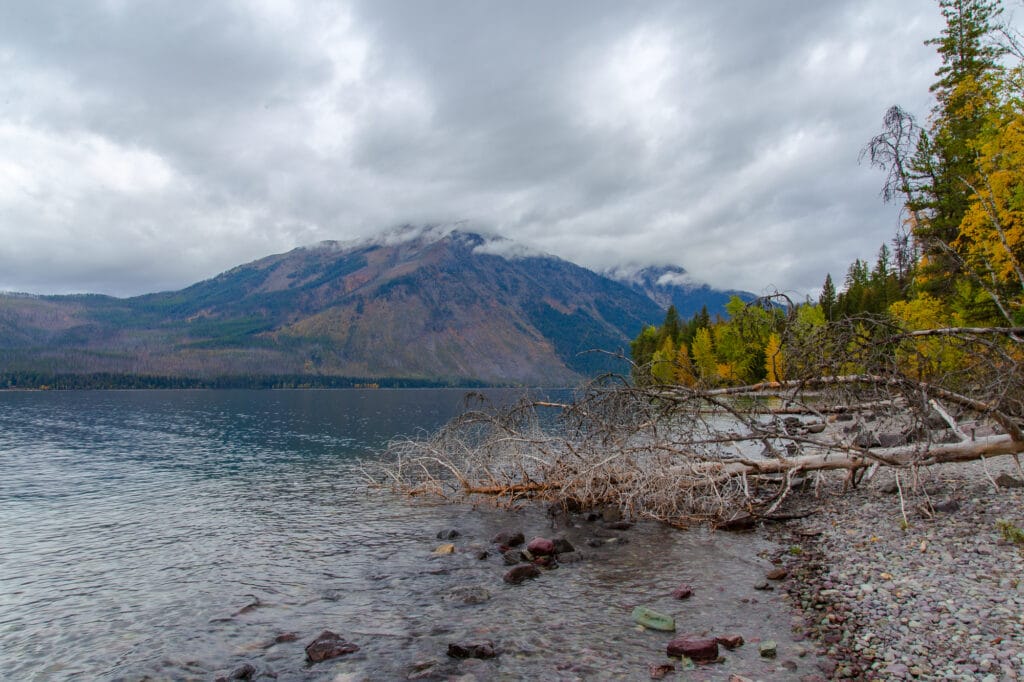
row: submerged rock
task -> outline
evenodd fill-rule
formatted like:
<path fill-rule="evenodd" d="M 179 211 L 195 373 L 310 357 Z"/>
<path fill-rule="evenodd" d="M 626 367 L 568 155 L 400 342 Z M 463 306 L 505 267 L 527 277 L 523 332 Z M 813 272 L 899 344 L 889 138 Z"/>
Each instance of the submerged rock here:
<path fill-rule="evenodd" d="M 333 658 L 345 655 L 359 651 L 360 647 L 353 643 L 347 641 L 339 635 L 331 631 L 325 630 L 305 648 L 307 660 L 312 663 L 316 663 Z"/>
<path fill-rule="evenodd" d="M 535 556 L 547 556 L 555 553 L 555 545 L 553 541 L 546 538 L 538 537 L 531 540 L 527 546 L 527 551 Z"/>
<path fill-rule="evenodd" d="M 726 634 L 728 635 L 717 636 L 715 638 L 717 642 L 726 648 L 731 650 L 743 645 L 744 643 L 744 638 L 738 634 Z"/>
<path fill-rule="evenodd" d="M 520 531 L 503 531 L 492 538 L 491 542 L 494 544 L 501 545 L 507 547 L 517 547 L 525 542 L 525 535 Z"/>
<path fill-rule="evenodd" d="M 692 596 L 693 590 L 691 586 L 687 584 L 681 584 L 672 592 L 672 596 L 674 599 L 681 600 L 686 599 Z"/>
<path fill-rule="evenodd" d="M 611 522 L 606 522 L 604 525 L 605 528 L 612 530 L 627 530 L 633 527 L 633 523 L 623 520 Z"/>
<path fill-rule="evenodd" d="M 568 540 L 563 537 L 553 538 L 554 549 L 554 553 L 559 554 L 574 552 L 575 548 Z"/>
<path fill-rule="evenodd" d="M 502 553 L 503 560 L 506 565 L 513 566 L 519 564 L 522 558 L 521 554 L 519 550 L 510 549 Z"/>
<path fill-rule="evenodd" d="M 433 551 L 433 554 L 438 555 L 446 555 L 455 553 L 455 545 L 451 543 L 447 543 L 439 546 Z"/>
<path fill-rule="evenodd" d="M 687 635 L 671 640 L 667 646 L 667 655 L 671 657 L 684 656 L 689 658 L 696 662 L 706 662 L 717 661 L 719 656 L 718 643 L 714 638 L 709 638 Z"/>
<path fill-rule="evenodd" d="M 639 624 L 647 628 L 662 631 L 666 631 L 670 632 L 675 631 L 676 627 L 674 618 L 668 615 L 660 613 L 644 606 L 636 606 L 632 613 L 632 619 Z"/>
<path fill-rule="evenodd" d="M 458 530 L 454 529 L 444 529 L 446 530 L 439 531 L 436 536 L 438 539 L 447 540 L 451 540 L 457 538 L 462 534 Z"/>
<path fill-rule="evenodd" d="M 473 605 L 482 603 L 491 599 L 492 595 L 488 590 L 481 586 L 469 585 L 454 588 L 448 592 L 445 598 L 449 601 L 452 601 L 467 605 Z"/>
<path fill-rule="evenodd" d="M 665 678 L 670 673 L 675 672 L 675 666 L 671 664 L 664 664 L 658 665 L 653 664 L 649 665 L 650 679 L 659 680 Z"/>
<path fill-rule="evenodd" d="M 540 570 L 535 566 L 531 564 L 525 564 L 514 567 L 506 573 L 503 579 L 506 583 L 517 585 L 528 579 L 533 579 L 540 576 Z"/>
<path fill-rule="evenodd" d="M 226 676 L 221 676 L 216 678 L 216 682 L 227 682 L 231 680 L 252 680 L 256 675 L 258 671 L 252 664 L 246 663 L 231 672 Z"/>
<path fill-rule="evenodd" d="M 491 640 L 480 640 L 462 643 L 449 643 L 447 652 L 448 656 L 461 659 L 474 658 L 482 659 L 493 658 L 498 655 Z"/>

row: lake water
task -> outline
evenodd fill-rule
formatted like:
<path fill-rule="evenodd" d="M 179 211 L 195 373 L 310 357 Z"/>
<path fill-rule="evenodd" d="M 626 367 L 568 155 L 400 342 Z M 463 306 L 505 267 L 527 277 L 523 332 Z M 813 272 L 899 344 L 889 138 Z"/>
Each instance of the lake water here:
<path fill-rule="evenodd" d="M 555 529 L 542 509 L 499 510 L 415 501 L 365 487 L 358 462 L 375 456 L 392 436 L 435 428 L 462 408 L 462 390 L 353 390 L 345 391 L 125 391 L 0 393 L 0 680 L 211 680 L 250 662 L 268 680 L 402 680 L 422 669 L 423 679 L 534 680 L 649 679 L 648 664 L 670 663 L 664 652 L 671 635 L 639 629 L 629 617 L 638 603 L 674 614 L 682 632 L 738 632 L 751 641 L 771 638 L 779 642 L 779 659 L 761 659 L 752 643 L 725 654 L 726 662 L 685 673 L 687 679 L 727 679 L 731 672 L 761 679 L 795 679 L 814 671 L 814 656 L 798 657 L 800 646 L 789 637 L 793 619 L 780 595 L 751 589 L 770 565 L 761 555 L 771 547 L 755 535 L 676 531 L 646 522 L 617 534 L 627 542 L 590 549 L 587 539 L 611 534 L 586 521 Z M 475 555 L 495 533 L 520 528 L 529 536 L 563 534 L 584 551 L 584 561 L 555 569 L 519 587 L 501 582 L 506 569 L 496 551 L 483 561 Z M 314 665 L 305 663 L 303 647 L 326 628 L 361 646 L 358 653 Z M 447 643 L 482 637 L 492 639 L 503 652 L 496 660 L 462 662 L 446 657 Z M 438 530 L 458 528 L 457 554 L 435 557 Z M 453 589 L 472 586 L 487 590 L 489 601 L 469 606 L 451 598 Z M 694 585 L 695 597 L 678 603 L 668 595 L 682 581 Z M 493 400 L 511 400 L 511 392 L 491 392 Z M 274 642 L 289 632 L 296 640 Z"/>

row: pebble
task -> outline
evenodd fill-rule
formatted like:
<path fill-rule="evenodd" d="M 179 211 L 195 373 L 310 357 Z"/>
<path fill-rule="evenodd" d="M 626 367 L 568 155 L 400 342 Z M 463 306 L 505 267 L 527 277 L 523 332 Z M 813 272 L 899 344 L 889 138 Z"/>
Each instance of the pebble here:
<path fill-rule="evenodd" d="M 922 490 L 915 491 L 911 472 L 900 472 L 909 526 L 904 527 L 898 496 L 881 492 L 891 476 L 882 470 L 873 482 L 843 493 L 839 476 L 828 480 L 821 493 L 829 495 L 825 508 L 809 522 L 821 533 L 810 539 L 796 528 L 778 527 L 779 545 L 786 546 L 799 539 L 805 548 L 799 556 L 782 556 L 790 575 L 784 584 L 794 605 L 803 612 L 806 632 L 834 662 L 833 672 L 822 669 L 832 679 L 1017 680 L 1024 669 L 1024 579 L 1024 548 L 1004 541 L 996 524 L 1001 519 L 1024 528 L 1024 490 L 1016 488 L 993 489 L 980 462 L 923 467 L 917 472 L 929 495 L 941 500 L 957 500 L 959 506 L 933 518 L 914 517 L 909 512 L 926 502 Z M 986 463 L 991 476 L 1017 473 L 1011 457 L 989 458 Z"/>

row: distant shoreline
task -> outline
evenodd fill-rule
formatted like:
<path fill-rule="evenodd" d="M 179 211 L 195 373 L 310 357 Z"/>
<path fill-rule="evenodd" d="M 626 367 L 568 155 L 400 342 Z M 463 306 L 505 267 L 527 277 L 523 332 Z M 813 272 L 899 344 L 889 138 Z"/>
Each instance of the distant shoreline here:
<path fill-rule="evenodd" d="M 435 379 L 388 377 L 377 378 L 298 375 L 239 376 L 234 375 L 205 378 L 104 373 L 80 374 L 52 374 L 28 372 L 0 372 L 0 391 L 94 390 L 179 389 L 245 389 L 249 390 L 302 389 L 349 389 L 362 390 L 428 388 L 480 389 L 491 388 L 534 388 L 520 385 L 491 383 L 468 379 Z"/>

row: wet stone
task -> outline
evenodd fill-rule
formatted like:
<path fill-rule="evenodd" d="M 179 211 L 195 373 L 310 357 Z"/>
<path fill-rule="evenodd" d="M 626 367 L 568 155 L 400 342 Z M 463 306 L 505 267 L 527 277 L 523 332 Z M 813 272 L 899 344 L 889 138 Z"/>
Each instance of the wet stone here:
<path fill-rule="evenodd" d="M 745 641 L 741 635 L 737 634 L 728 634 L 715 637 L 717 642 L 726 648 L 731 650 L 743 645 Z"/>
<path fill-rule="evenodd" d="M 494 544 L 501 545 L 507 547 L 516 547 L 523 544 L 525 541 L 525 535 L 520 531 L 503 531 L 492 538 L 491 542 Z"/>
<path fill-rule="evenodd" d="M 531 540 L 527 546 L 527 551 L 535 556 L 548 556 L 555 553 L 555 545 L 553 541 L 546 538 L 538 537 Z"/>
<path fill-rule="evenodd" d="M 535 566 L 531 564 L 523 564 L 515 567 L 508 571 L 503 578 L 504 582 L 515 585 L 520 584 L 528 579 L 533 579 L 540 576 L 540 570 Z"/>
<path fill-rule="evenodd" d="M 454 588 L 448 592 L 445 598 L 450 601 L 466 605 L 474 605 L 483 603 L 491 599 L 492 595 L 488 590 L 481 586 L 469 585 Z"/>
<path fill-rule="evenodd" d="M 478 640 L 474 641 L 461 643 L 449 643 L 447 653 L 447 655 L 454 658 L 465 659 L 473 658 L 478 659 L 484 659 L 493 658 L 498 655 L 492 640 Z"/>
<path fill-rule="evenodd" d="M 574 552 L 575 548 L 568 540 L 563 537 L 553 538 L 554 549 L 554 553 L 561 555 L 562 554 Z"/>
<path fill-rule="evenodd" d="M 359 646 L 346 640 L 336 633 L 325 630 L 305 648 L 307 660 L 312 663 L 319 662 L 359 651 Z"/>
<path fill-rule="evenodd" d="M 258 671 L 252 664 L 247 663 L 235 669 L 227 676 L 218 677 L 217 682 L 233 680 L 253 680 Z"/>
<path fill-rule="evenodd" d="M 462 534 L 458 530 L 454 529 L 445 529 L 438 532 L 436 536 L 438 539 L 447 540 L 451 540 L 457 538 Z"/>
<path fill-rule="evenodd" d="M 650 678 L 656 680 L 664 679 L 669 673 L 675 672 L 675 666 L 671 664 L 663 664 L 659 665 L 651 664 L 649 667 Z"/>
<path fill-rule="evenodd" d="M 672 598 L 679 600 L 687 599 L 693 595 L 693 588 L 687 584 L 680 584 L 672 593 Z"/>
<path fill-rule="evenodd" d="M 519 550 L 511 549 L 502 553 L 503 560 L 506 565 L 513 566 L 518 564 L 523 559 Z"/>
<path fill-rule="evenodd" d="M 606 522 L 604 525 L 605 528 L 612 530 L 627 530 L 633 527 L 633 523 L 623 520 L 612 522 Z"/>
<path fill-rule="evenodd" d="M 679 656 L 685 656 L 696 662 L 706 662 L 715 661 L 719 658 L 718 642 L 713 638 L 709 638 L 693 636 L 683 636 L 672 640 L 668 643 L 666 651 L 668 656 L 672 657 Z"/>

